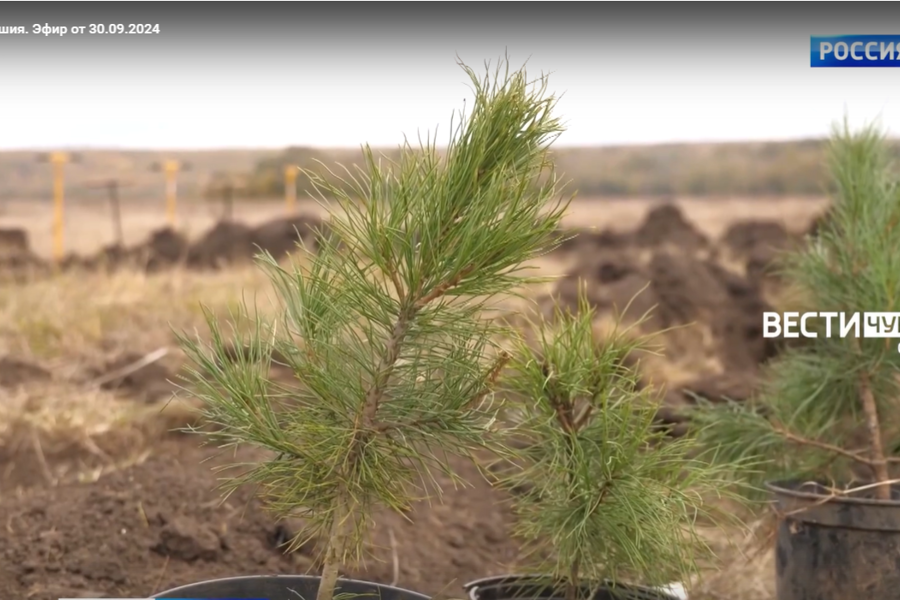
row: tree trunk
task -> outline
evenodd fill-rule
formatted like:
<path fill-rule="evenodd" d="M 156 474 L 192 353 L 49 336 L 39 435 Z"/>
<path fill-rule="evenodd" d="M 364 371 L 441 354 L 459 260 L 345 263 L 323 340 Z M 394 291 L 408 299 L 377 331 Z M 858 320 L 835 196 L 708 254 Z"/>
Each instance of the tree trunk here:
<path fill-rule="evenodd" d="M 883 447 L 879 416 L 868 373 L 863 371 L 860 376 L 859 388 L 869 440 L 872 465 L 877 483 L 886 482 L 890 479 Z M 875 491 L 876 498 L 880 500 L 891 500 L 891 488 L 888 484 L 876 486 Z"/>
<path fill-rule="evenodd" d="M 321 579 L 317 594 L 316 600 L 332 600 L 344 554 L 348 546 L 354 510 L 351 505 L 352 501 L 344 491 L 343 496 L 337 499 L 334 508 L 334 514 L 328 544 L 324 558 Z"/>

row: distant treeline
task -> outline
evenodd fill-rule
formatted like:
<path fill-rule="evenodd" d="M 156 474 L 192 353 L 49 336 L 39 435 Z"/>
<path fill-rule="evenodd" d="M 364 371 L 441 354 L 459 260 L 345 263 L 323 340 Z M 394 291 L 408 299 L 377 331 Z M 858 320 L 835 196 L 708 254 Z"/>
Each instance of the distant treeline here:
<path fill-rule="evenodd" d="M 647 146 L 559 148 L 554 152 L 559 171 L 579 197 L 728 196 L 819 196 L 828 191 L 826 160 L 827 143 L 824 139 L 786 142 L 699 144 L 678 144 Z M 232 186 L 236 198 L 280 198 L 285 194 L 285 166 L 292 165 L 314 171 L 339 186 L 338 178 L 347 176 L 341 165 L 353 169 L 362 162 L 361 150 L 336 150 L 292 147 L 284 150 L 243 150 L 154 152 L 146 151 L 84 151 L 81 163 L 66 168 L 66 193 L 68 198 L 104 200 L 103 194 L 86 186 L 87 181 L 116 177 L 131 183 L 120 191 L 123 199 L 162 200 L 165 190 L 161 173 L 151 171 L 150 165 L 163 159 L 174 159 L 191 164 L 191 169 L 179 174 L 179 196 L 187 200 L 199 197 L 221 197 L 223 187 Z M 35 162 L 34 154 L 25 152 L 0 152 L 0 199 L 49 199 L 52 191 L 49 166 Z M 297 180 L 298 196 L 302 198 L 310 187 L 310 181 L 301 174 Z M 376 154 L 396 159 L 397 151 L 375 150 Z M 894 148 L 900 156 L 900 145 Z"/>
<path fill-rule="evenodd" d="M 827 191 L 826 140 L 810 140 L 784 143 L 747 143 L 604 148 L 587 150 L 565 149 L 559 151 L 557 163 L 560 169 L 570 180 L 581 196 L 752 196 L 821 195 Z"/>

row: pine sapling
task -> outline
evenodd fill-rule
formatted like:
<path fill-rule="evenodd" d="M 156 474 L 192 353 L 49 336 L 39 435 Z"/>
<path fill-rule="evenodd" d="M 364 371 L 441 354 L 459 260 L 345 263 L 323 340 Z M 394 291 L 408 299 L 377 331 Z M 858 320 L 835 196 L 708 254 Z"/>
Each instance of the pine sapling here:
<path fill-rule="evenodd" d="M 694 418 L 704 421 L 705 444 L 722 448 L 720 459 L 727 461 L 756 455 L 765 461 L 752 482 L 759 493 L 764 481 L 817 481 L 826 485 L 838 481 L 853 488 L 852 482 L 868 478 L 877 499 L 891 499 L 889 464 L 900 461 L 894 454 L 900 446 L 900 414 L 898 410 L 900 357 L 893 339 L 862 338 L 864 312 L 900 312 L 900 190 L 891 150 L 881 133 L 872 126 L 852 134 L 846 125 L 833 133 L 830 148 L 830 168 L 836 190 L 830 215 L 807 247 L 784 254 L 779 268 L 800 294 L 799 312 L 833 313 L 831 319 L 806 320 L 806 329 L 818 335 L 782 353 L 766 367 L 762 392 L 750 403 L 700 406 Z M 831 486 L 834 494 L 848 493 L 849 489 Z"/>
<path fill-rule="evenodd" d="M 692 436 L 671 440 L 655 421 L 660 399 L 651 387 L 639 387 L 640 352 L 654 352 L 652 337 L 635 333 L 641 322 L 626 328 L 618 326 L 607 338 L 597 340 L 593 328 L 594 313 L 582 292 L 577 313 L 557 311 L 553 319 L 535 322 L 536 340 L 521 338 L 502 382 L 516 402 L 518 421 L 516 433 L 528 441 L 517 468 L 502 476 L 500 483 L 512 491 L 518 534 L 538 560 L 534 565 L 552 578 L 554 586 L 563 584 L 565 600 L 573 600 L 604 584 L 633 583 L 656 586 L 688 580 L 698 569 L 698 558 L 709 555 L 709 549 L 693 527 L 700 516 L 716 517 L 716 505 L 709 501 L 725 496 L 729 478 L 701 454 Z"/>
<path fill-rule="evenodd" d="M 251 349 L 228 361 L 226 344 L 213 318 L 211 343 L 181 339 L 194 364 L 195 391 L 206 403 L 205 420 L 216 427 L 206 433 L 223 446 L 252 445 L 270 450 L 278 456 L 226 481 L 227 489 L 254 482 L 277 514 L 298 516 L 305 525 L 290 547 L 295 548 L 314 537 L 325 542 L 318 600 L 331 600 L 343 565 L 359 558 L 374 507 L 381 505 L 401 512 L 434 487 L 430 475 L 438 469 L 455 478 L 446 461 L 447 454 L 467 456 L 493 439 L 486 434 L 496 416 L 492 385 L 507 358 L 495 341 L 501 326 L 482 317 L 487 306 L 530 280 L 522 274 L 525 262 L 551 249 L 567 202 L 560 199 L 547 149 L 563 128 L 552 113 L 556 100 L 546 93 L 546 77 L 530 82 L 524 69 L 510 73 L 508 67 L 482 79 L 466 66 L 476 96 L 470 115 L 462 114 L 443 153 L 430 138 L 415 148 L 405 142 L 395 163 L 380 159 L 364 147 L 365 164 L 354 172 L 326 177 L 307 172 L 331 213 L 330 236 L 320 236 L 319 250 L 306 266 L 281 267 L 268 255 L 262 259 L 285 310 L 271 327 L 262 324 L 237 344 Z M 297 385 L 284 388 L 267 379 L 268 366 L 277 351 L 296 376 Z"/>

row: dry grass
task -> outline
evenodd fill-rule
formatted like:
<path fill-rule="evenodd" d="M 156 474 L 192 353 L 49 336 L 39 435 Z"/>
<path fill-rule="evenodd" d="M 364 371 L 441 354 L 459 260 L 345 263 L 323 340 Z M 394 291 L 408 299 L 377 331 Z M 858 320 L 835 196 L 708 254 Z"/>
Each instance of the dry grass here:
<path fill-rule="evenodd" d="M 152 439 L 159 431 L 191 418 L 192 408 L 188 403 L 171 405 L 163 411 L 156 405 L 136 407 L 78 377 L 87 368 L 128 353 L 145 354 L 166 346 L 172 350 L 164 360 L 175 370 L 183 358 L 173 344 L 172 330 L 203 330 L 201 304 L 224 316 L 244 299 L 258 299 L 257 306 L 264 314 L 274 306 L 269 282 L 257 267 L 248 266 L 217 272 L 192 272 L 177 270 L 151 275 L 133 272 L 101 273 L 66 273 L 50 279 L 0 289 L 0 353 L 36 362 L 52 371 L 52 380 L 0 392 L 0 449 L 7 452 L 24 448 L 35 456 L 37 469 L 45 456 L 69 453 L 83 458 L 68 474 L 46 473 L 50 482 L 68 477 L 95 478 L 106 471 L 141 460 L 152 447 Z M 721 553 L 722 569 L 697 584 L 691 600 L 767 600 L 773 597 L 771 552 L 755 561 L 747 560 L 731 532 L 709 530 L 710 543 Z M 709 201 L 681 200 L 688 217 L 714 237 L 737 218 L 777 218 L 792 228 L 804 228 L 824 203 L 783 199 L 748 203 L 737 200 Z M 567 225 L 627 228 L 636 226 L 651 203 L 638 200 L 576 202 L 567 220 Z M 69 209 L 68 238 L 70 247 L 89 253 L 110 240 L 100 232 L 96 212 L 75 205 Z M 708 355 L 680 355 L 677 360 L 654 361 L 650 366 L 656 379 L 676 382 L 698 373 L 716 371 L 715 358 Z M 30 231 L 35 247 L 45 255 L 49 247 L 49 215 L 45 208 L 23 208 L 14 219 L 3 217 L 0 226 L 24 226 Z M 148 208 L 131 207 L 125 212 L 132 244 L 163 223 L 161 214 Z M 283 209 L 278 203 L 245 205 L 238 214 L 250 222 L 277 216 Z M 570 265 L 547 257 L 535 262 L 542 275 L 563 275 Z M 194 232 L 211 224 L 213 216 L 196 211 L 181 216 Z M 123 436 L 132 450 L 127 456 L 109 456 L 104 450 L 107 441 L 119 447 Z M 598 321 L 598 333 L 609 324 Z"/>
<path fill-rule="evenodd" d="M 163 361 L 174 373 L 183 361 L 171 330 L 203 331 L 201 303 L 223 317 L 239 306 L 242 297 L 259 299 L 257 305 L 262 313 L 273 307 L 267 281 L 259 269 L 247 267 L 202 275 L 181 270 L 151 275 L 134 272 L 120 272 L 111 275 L 73 272 L 19 286 L 0 288 L 0 356 L 9 355 L 39 364 L 51 371 L 52 380 L 21 385 L 11 390 L 0 386 L 0 446 L 11 452 L 25 444 L 26 451 L 37 455 L 39 467 L 48 455 L 77 457 L 75 467 L 70 460 L 64 461 L 69 472 L 52 475 L 54 479 L 94 477 L 113 468 L 133 462 L 151 450 L 153 440 L 161 432 L 186 425 L 194 419 L 196 410 L 189 400 L 176 399 L 165 405 L 143 405 L 125 401 L 83 376 L 86 369 L 95 368 L 129 353 L 145 354 L 161 348 L 170 349 Z M 104 447 L 131 448 L 126 456 L 106 454 Z M 130 439 L 123 446 L 122 437 Z"/>
<path fill-rule="evenodd" d="M 218 313 L 236 309 L 243 299 L 260 298 L 259 308 L 265 310 L 270 299 L 268 281 L 257 267 L 248 266 L 214 273 L 199 273 L 178 269 L 158 274 L 123 271 L 108 275 L 100 273 L 69 271 L 49 279 L 37 280 L 24 285 L 0 289 L 0 352 L 28 358 L 35 358 L 46 364 L 79 368 L 85 360 L 94 361 L 100 355 L 107 357 L 126 351 L 136 352 L 149 351 L 172 344 L 171 328 L 192 329 L 202 320 L 201 304 Z"/>

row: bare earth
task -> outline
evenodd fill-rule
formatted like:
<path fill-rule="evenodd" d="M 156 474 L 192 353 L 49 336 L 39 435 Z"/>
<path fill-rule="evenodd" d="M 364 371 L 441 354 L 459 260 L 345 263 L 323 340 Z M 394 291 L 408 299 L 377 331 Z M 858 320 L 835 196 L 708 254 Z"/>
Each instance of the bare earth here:
<path fill-rule="evenodd" d="M 181 394 L 170 403 L 174 380 L 184 361 L 174 342 L 172 330 L 202 329 L 201 303 L 221 315 L 243 299 L 254 300 L 263 312 L 270 310 L 271 289 L 257 269 L 240 261 L 225 268 L 171 267 L 148 272 L 134 268 L 65 270 L 54 275 L 0 284 L 0 534 L 0 597 L 42 600 L 100 595 L 144 597 L 192 581 L 243 574 L 298 573 L 316 569 L 310 549 L 286 557 L 278 547 L 292 532 L 291 523 L 274 523 L 248 492 L 217 504 L 216 479 L 196 438 L 170 432 L 194 419 L 194 400 Z M 670 358 L 652 366 L 652 383 L 720 385 L 753 376 L 758 363 L 773 353 L 751 332 L 718 331 L 712 324 L 724 314 L 753 321 L 772 286 L 753 274 L 764 243 L 751 240 L 749 251 L 720 240 L 732 224 L 750 219 L 775 222 L 787 243 L 805 231 L 826 205 L 824 199 L 678 200 L 684 223 L 670 213 L 654 225 L 645 219 L 657 203 L 636 199 L 575 202 L 566 227 L 617 231 L 631 239 L 613 244 L 579 235 L 579 245 L 537 261 L 545 273 L 563 276 L 574 272 L 595 281 L 597 306 L 607 306 L 645 279 L 653 284 L 662 319 L 674 322 L 683 316 L 701 322 L 699 333 L 670 339 Z M 443 504 L 417 506 L 407 518 L 383 514 L 374 529 L 373 560 L 348 574 L 435 594 L 460 598 L 462 582 L 517 569 L 517 545 L 508 536 L 510 517 L 501 501 L 468 463 L 457 468 L 472 481 L 473 489 L 446 489 Z M 705 531 L 722 562 L 691 587 L 691 600 L 769 600 L 774 597 L 771 552 L 749 559 L 742 531 Z M 114 241 L 108 209 L 74 202 L 66 207 L 66 251 L 91 255 Z M 50 205 L 9 201 L 0 217 L 0 229 L 25 229 L 34 255 L 47 259 L 52 249 Z M 122 208 L 126 245 L 140 245 L 166 224 L 161 205 L 136 204 Z M 178 229 L 194 241 L 217 224 L 218 206 L 186 201 L 180 205 Z M 237 202 L 236 220 L 255 226 L 285 216 L 283 203 Z M 719 283 L 729 277 L 748 283 L 731 297 Z M 322 215 L 319 208 L 301 201 L 301 213 Z M 702 304 L 698 296 L 722 297 Z"/>

